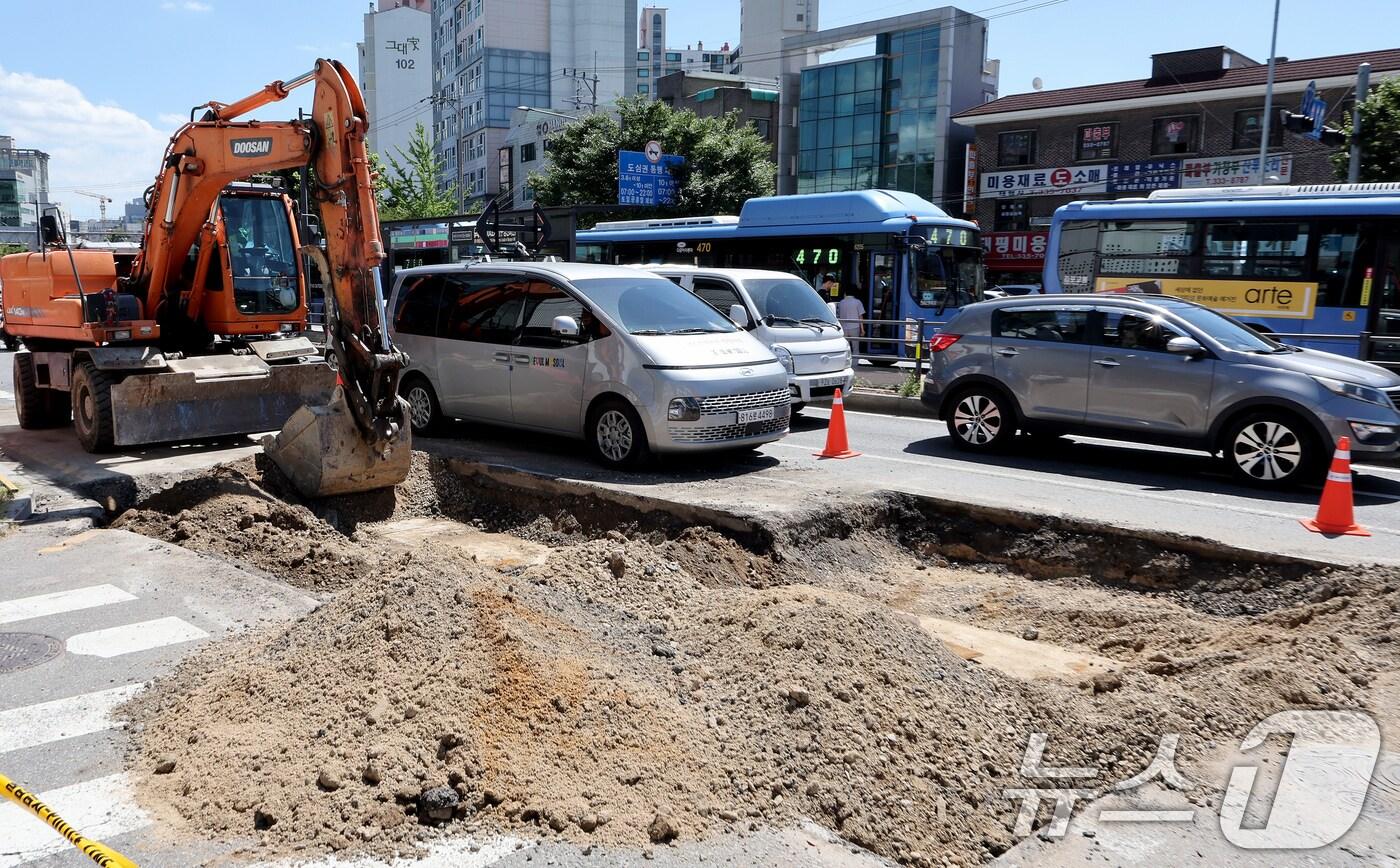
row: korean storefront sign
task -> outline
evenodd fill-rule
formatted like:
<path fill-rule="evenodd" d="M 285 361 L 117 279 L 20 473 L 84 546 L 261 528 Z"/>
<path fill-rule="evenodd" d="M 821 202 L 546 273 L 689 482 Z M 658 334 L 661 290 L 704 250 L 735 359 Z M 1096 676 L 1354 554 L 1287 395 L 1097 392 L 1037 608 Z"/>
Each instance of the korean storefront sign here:
<path fill-rule="evenodd" d="M 1082 166 L 994 172 L 984 174 L 980 188 L 982 196 L 996 198 L 1019 196 L 1070 195 L 1108 192 L 1108 167 L 1104 165 Z"/>
<path fill-rule="evenodd" d="M 1260 177 L 1258 156 L 1221 157 L 1217 158 L 1193 158 L 1183 160 L 1181 187 L 1188 188 L 1221 187 L 1265 184 L 1288 184 L 1291 178 L 1292 154 L 1270 154 L 1262 183 Z"/>
<path fill-rule="evenodd" d="M 1036 231 L 992 232 L 983 233 L 982 242 L 984 249 L 984 266 L 990 270 L 1038 270 L 1043 264 L 1048 243 L 1048 231 Z"/>
<path fill-rule="evenodd" d="M 1180 186 L 1181 172 L 1181 161 L 1176 159 L 1166 159 L 1135 162 L 1118 163 L 1109 166 L 1108 193 L 1149 191 L 1160 189 L 1172 189 Z"/>

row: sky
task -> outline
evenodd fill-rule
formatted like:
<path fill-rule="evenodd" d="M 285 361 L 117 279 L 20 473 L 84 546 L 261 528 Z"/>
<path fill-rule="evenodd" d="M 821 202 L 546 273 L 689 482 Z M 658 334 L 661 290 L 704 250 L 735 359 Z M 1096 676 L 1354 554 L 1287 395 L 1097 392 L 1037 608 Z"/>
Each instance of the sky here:
<path fill-rule="evenodd" d="M 76 0 L 66 3 L 0 0 L 0 134 L 14 135 L 17 145 L 49 152 L 52 194 L 76 218 L 97 217 L 99 203 L 72 191 L 83 190 L 112 196 L 115 210 L 150 184 L 169 136 L 188 118 L 190 107 L 212 100 L 231 102 L 273 80 L 289 78 L 309 68 L 316 57 L 333 57 L 355 69 L 367 0 Z M 967 0 L 959 7 L 989 18 L 989 56 L 1001 59 L 1001 94 L 1025 92 L 1038 76 L 1046 89 L 1146 77 L 1151 53 L 1222 44 L 1262 62 L 1268 58 L 1272 0 Z M 1297 58 L 1400 47 L 1400 3 L 1395 0 L 1283 0 L 1277 54 Z M 669 0 L 670 48 L 699 40 L 713 46 L 738 41 L 738 0 Z M 819 21 L 824 28 L 936 7 L 928 0 L 822 0 Z M 300 100 L 294 98 L 259 113 L 266 119 L 294 117 Z"/>

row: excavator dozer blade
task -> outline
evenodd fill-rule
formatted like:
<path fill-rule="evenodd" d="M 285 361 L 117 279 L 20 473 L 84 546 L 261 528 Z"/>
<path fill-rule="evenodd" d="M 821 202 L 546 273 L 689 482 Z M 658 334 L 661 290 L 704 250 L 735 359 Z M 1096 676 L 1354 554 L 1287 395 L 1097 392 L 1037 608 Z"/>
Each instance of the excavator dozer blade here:
<path fill-rule="evenodd" d="M 291 417 L 278 434 L 264 437 L 263 446 L 266 454 L 290 480 L 304 497 L 315 497 L 364 492 L 395 486 L 407 479 L 411 462 L 411 437 L 406 423 L 388 445 L 387 454 L 371 447 L 354 420 L 342 388 L 336 386 L 327 405 L 301 407 Z M 406 405 L 402 417 L 407 419 Z"/>

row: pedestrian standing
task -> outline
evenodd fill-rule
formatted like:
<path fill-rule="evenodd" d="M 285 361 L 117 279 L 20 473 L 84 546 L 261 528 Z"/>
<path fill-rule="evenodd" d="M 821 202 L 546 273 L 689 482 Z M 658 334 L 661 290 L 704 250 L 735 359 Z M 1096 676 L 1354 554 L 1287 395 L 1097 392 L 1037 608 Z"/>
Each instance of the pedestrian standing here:
<path fill-rule="evenodd" d="M 866 309 L 856 293 L 851 293 L 841 298 L 837 305 L 838 318 L 847 337 L 862 337 L 864 333 L 864 324 L 860 321 L 866 317 Z"/>

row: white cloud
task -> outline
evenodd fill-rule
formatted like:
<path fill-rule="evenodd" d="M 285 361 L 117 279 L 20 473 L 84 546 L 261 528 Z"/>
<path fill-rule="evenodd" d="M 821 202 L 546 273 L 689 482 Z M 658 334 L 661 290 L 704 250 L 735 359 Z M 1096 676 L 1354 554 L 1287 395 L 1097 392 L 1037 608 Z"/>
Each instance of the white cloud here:
<path fill-rule="evenodd" d="M 154 179 L 173 128 L 163 132 L 135 113 L 114 105 L 98 105 L 87 98 L 79 88 L 66 81 L 10 71 L 0 65 L 0 129 L 13 136 L 18 147 L 33 148 L 49 153 L 51 200 L 58 201 L 74 217 L 97 217 L 97 200 L 75 194 L 73 190 L 86 190 L 112 197 L 116 212 L 120 214 L 120 204 L 140 194 Z"/>
<path fill-rule="evenodd" d="M 163 2 L 160 7 L 167 11 L 182 11 L 198 13 L 203 13 L 212 12 L 213 5 L 195 0 L 182 0 L 182 2 Z"/>

